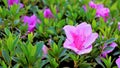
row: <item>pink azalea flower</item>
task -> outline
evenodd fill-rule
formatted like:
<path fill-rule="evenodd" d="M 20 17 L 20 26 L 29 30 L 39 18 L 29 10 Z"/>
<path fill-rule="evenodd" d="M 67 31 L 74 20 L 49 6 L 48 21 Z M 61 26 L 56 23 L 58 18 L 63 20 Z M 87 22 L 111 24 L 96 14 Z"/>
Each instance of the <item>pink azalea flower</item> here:
<path fill-rule="evenodd" d="M 33 32 L 37 23 L 40 23 L 40 20 L 34 15 L 30 16 L 32 17 L 25 16 L 23 17 L 23 21 L 26 25 L 27 22 L 28 26 L 28 30 L 29 32 Z"/>
<path fill-rule="evenodd" d="M 104 45 L 103 50 L 108 46 L 113 47 L 109 50 L 103 51 L 101 55 L 102 57 L 106 57 L 108 53 L 112 52 L 115 48 L 117 45 L 114 41 L 113 43 L 112 43 L 109 45 Z"/>
<path fill-rule="evenodd" d="M 47 18 L 53 18 L 54 17 L 50 9 L 48 8 L 44 10 L 44 17 Z"/>
<path fill-rule="evenodd" d="M 103 4 L 96 4 L 92 1 L 90 1 L 89 4 L 90 7 L 96 9 L 96 17 L 100 17 L 104 18 L 104 21 L 107 21 L 107 17 L 109 17 L 109 12 L 110 12 L 108 8 L 105 8 Z"/>
<path fill-rule="evenodd" d="M 120 55 L 119 58 L 115 61 L 118 67 L 119 68 L 120 68 Z"/>
<path fill-rule="evenodd" d="M 48 49 L 44 44 L 42 48 L 43 53 L 43 57 L 45 57 L 46 56 L 48 52 Z"/>
<path fill-rule="evenodd" d="M 91 2 L 90 0 L 89 5 L 91 8 L 96 8 L 98 6 L 92 1 Z"/>
<path fill-rule="evenodd" d="M 72 50 L 79 55 L 83 54 L 88 53 L 92 50 L 92 44 L 96 39 L 98 36 L 98 34 L 96 33 L 92 33 L 92 30 L 91 25 L 84 22 L 80 24 L 75 27 L 75 26 L 66 25 L 63 29 L 65 30 L 65 35 L 66 33 L 67 38 L 64 43 L 63 46 L 64 44 L 64 48 L 71 49 Z"/>
<path fill-rule="evenodd" d="M 21 4 L 19 0 L 8 0 L 8 5 L 9 7 L 15 4 L 20 4 L 20 8 L 23 8 L 24 5 L 22 3 Z"/>
<path fill-rule="evenodd" d="M 108 8 L 97 8 L 96 11 L 96 17 L 103 17 L 104 19 L 105 22 L 107 19 L 108 16 L 109 18 L 109 12 L 110 12 Z"/>

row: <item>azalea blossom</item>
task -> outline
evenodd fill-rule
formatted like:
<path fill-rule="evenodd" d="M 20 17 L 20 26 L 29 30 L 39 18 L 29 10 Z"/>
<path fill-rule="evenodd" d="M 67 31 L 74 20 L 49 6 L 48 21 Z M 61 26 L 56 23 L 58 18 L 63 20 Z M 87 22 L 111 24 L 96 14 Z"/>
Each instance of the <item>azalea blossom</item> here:
<path fill-rule="evenodd" d="M 91 8 L 96 8 L 98 6 L 92 1 L 91 2 L 90 0 L 89 5 Z"/>
<path fill-rule="evenodd" d="M 28 24 L 28 30 L 29 32 L 33 32 L 35 28 L 36 24 L 42 22 L 34 15 L 30 16 L 32 17 L 26 16 L 23 17 L 23 22 L 26 24 Z"/>
<path fill-rule="evenodd" d="M 15 4 L 19 4 L 20 6 L 21 9 L 24 5 L 22 3 L 21 4 L 19 0 L 8 0 L 8 5 L 9 7 Z"/>
<path fill-rule="evenodd" d="M 115 48 L 117 45 L 114 41 L 113 43 L 112 43 L 109 45 L 104 45 L 103 49 L 104 51 L 103 51 L 101 55 L 102 57 L 106 57 L 108 53 L 112 52 Z M 105 48 L 108 47 L 108 46 L 112 48 L 110 50 L 104 50 Z"/>
<path fill-rule="evenodd" d="M 85 22 L 82 23 L 76 26 L 73 26 L 67 25 L 63 28 L 67 37 L 67 38 L 64 43 L 63 46 L 64 44 L 64 48 L 71 49 L 72 50 L 79 55 L 91 52 L 92 48 L 92 44 L 96 39 L 98 36 L 98 34 L 96 33 L 92 33 L 92 29 L 90 24 L 88 24 Z"/>
<path fill-rule="evenodd" d="M 119 68 L 120 68 L 120 55 L 119 58 L 115 61 L 118 67 Z"/>
<path fill-rule="evenodd" d="M 54 17 L 50 9 L 48 8 L 44 10 L 44 17 L 47 18 L 53 18 Z"/>
<path fill-rule="evenodd" d="M 101 17 L 105 20 L 103 21 L 107 21 L 107 19 L 109 16 L 109 12 L 110 12 L 108 8 L 105 8 L 103 4 L 96 4 L 92 1 L 90 1 L 89 4 L 90 7 L 96 9 L 96 17 Z"/>

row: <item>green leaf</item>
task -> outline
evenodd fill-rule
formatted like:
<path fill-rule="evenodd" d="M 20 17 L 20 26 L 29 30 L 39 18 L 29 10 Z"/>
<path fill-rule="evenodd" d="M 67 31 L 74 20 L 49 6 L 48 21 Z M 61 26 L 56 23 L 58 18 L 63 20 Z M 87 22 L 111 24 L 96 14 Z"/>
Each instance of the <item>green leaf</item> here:
<path fill-rule="evenodd" d="M 64 19 L 62 20 L 60 20 L 57 24 L 56 26 L 59 28 L 63 27 L 65 24 L 66 23 Z"/>
<path fill-rule="evenodd" d="M 101 58 L 104 63 L 105 64 L 107 68 L 111 68 L 112 64 L 111 59 L 111 57 L 107 58 L 109 57 L 105 58 Z"/>
<path fill-rule="evenodd" d="M 2 55 L 4 59 L 7 63 L 8 64 L 10 64 L 10 57 L 7 51 L 3 50 L 2 51 Z"/>
<path fill-rule="evenodd" d="M 2 68 L 8 68 L 4 61 L 2 61 Z"/>
<path fill-rule="evenodd" d="M 50 59 L 50 63 L 53 68 L 57 68 L 58 67 L 58 63 L 56 62 L 55 58 L 50 58 L 49 61 Z"/>
<path fill-rule="evenodd" d="M 12 33 L 8 30 L 10 29 L 5 28 L 4 30 L 7 36 L 8 34 L 8 36 Z"/>
<path fill-rule="evenodd" d="M 31 43 L 32 42 L 34 37 L 32 31 L 29 35 L 28 33 L 28 39 Z"/>
<path fill-rule="evenodd" d="M 11 68 L 20 68 L 20 64 L 16 64 Z"/>
<path fill-rule="evenodd" d="M 49 27 L 51 28 L 48 28 L 47 32 L 51 34 L 56 35 L 56 31 L 54 27 Z"/>
<path fill-rule="evenodd" d="M 114 48 L 110 46 L 107 46 L 104 50 L 104 51 L 108 51 Z"/>
<path fill-rule="evenodd" d="M 80 63 L 79 67 L 82 68 L 92 68 L 89 63 Z"/>
<path fill-rule="evenodd" d="M 109 39 L 105 42 L 106 44 L 107 45 L 115 41 L 117 39 L 115 38 L 111 38 Z"/>
<path fill-rule="evenodd" d="M 38 57 L 42 57 L 42 48 L 44 44 L 44 42 L 40 41 L 42 42 L 37 42 L 36 45 L 37 49 L 36 50 L 36 56 Z"/>
<path fill-rule="evenodd" d="M 96 62 L 102 66 L 104 68 L 105 68 L 105 67 L 101 61 L 100 57 L 96 57 L 98 58 L 95 58 Z"/>
<path fill-rule="evenodd" d="M 96 26 L 96 20 L 93 20 L 92 23 L 92 27 L 95 28 L 96 28 L 97 24 Z"/>
<path fill-rule="evenodd" d="M 7 8 L 8 4 L 7 0 L 2 0 Z"/>
<path fill-rule="evenodd" d="M 19 38 L 19 36 L 17 36 L 13 42 L 12 50 L 14 47 L 15 49 L 16 44 L 17 45 Z"/>

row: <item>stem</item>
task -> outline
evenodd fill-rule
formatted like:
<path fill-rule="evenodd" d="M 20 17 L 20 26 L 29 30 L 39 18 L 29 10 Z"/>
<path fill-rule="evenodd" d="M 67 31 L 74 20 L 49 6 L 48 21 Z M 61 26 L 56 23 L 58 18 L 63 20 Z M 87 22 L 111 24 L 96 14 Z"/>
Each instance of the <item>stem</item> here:
<path fill-rule="evenodd" d="M 32 64 L 31 66 L 30 63 L 28 68 L 32 68 Z"/>
<path fill-rule="evenodd" d="M 74 61 L 74 68 L 78 68 L 77 61 Z"/>

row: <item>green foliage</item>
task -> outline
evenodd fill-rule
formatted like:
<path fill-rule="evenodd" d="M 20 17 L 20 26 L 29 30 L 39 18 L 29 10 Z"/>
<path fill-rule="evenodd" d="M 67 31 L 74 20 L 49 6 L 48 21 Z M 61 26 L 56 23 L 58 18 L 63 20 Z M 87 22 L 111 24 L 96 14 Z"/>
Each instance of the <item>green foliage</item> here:
<path fill-rule="evenodd" d="M 98 4 L 104 4 L 105 7 L 110 9 L 108 20 L 106 22 L 101 16 L 100 18 L 96 17 L 96 10 L 92 8 L 90 8 L 89 4 L 90 0 L 21 0 L 20 2 L 24 4 L 24 8 L 20 8 L 20 4 L 15 4 L 10 7 L 9 8 L 7 0 L 0 0 L 0 68 L 60 68 L 64 67 L 65 63 L 63 62 L 70 63 L 68 66 L 73 64 L 73 68 L 97 68 L 95 67 L 100 66 L 103 68 L 117 68 L 115 61 L 120 54 L 120 31 L 118 28 L 118 23 L 120 20 L 120 0 L 93 0 Z M 81 23 L 82 22 L 86 22 L 90 24 L 91 24 L 92 30 L 93 32 L 97 32 L 99 36 L 96 41 L 92 44 L 92 51 L 88 54 L 78 55 L 71 50 L 67 49 L 63 47 L 63 44 L 66 38 L 65 33 L 62 28 L 66 25 L 70 25 L 75 26 Z M 41 22 L 36 24 L 35 31 L 31 32 L 27 32 L 29 26 L 27 24 L 23 23 L 23 16 L 30 16 L 34 13 Z M 111 50 L 111 47 L 109 46 L 103 49 L 102 49 L 106 43 L 106 45 L 108 45 L 112 43 L 116 42 L 118 46 L 116 47 L 114 51 L 109 54 L 108 54 L 106 58 L 101 57 L 101 52 Z M 52 18 L 45 18 L 44 15 L 44 11 L 47 7 L 48 8 L 50 9 L 54 17 Z M 47 55 L 44 55 L 44 51 L 43 48 L 44 44 L 47 48 Z M 83 6 L 83 5 L 86 6 L 86 12 Z"/>

